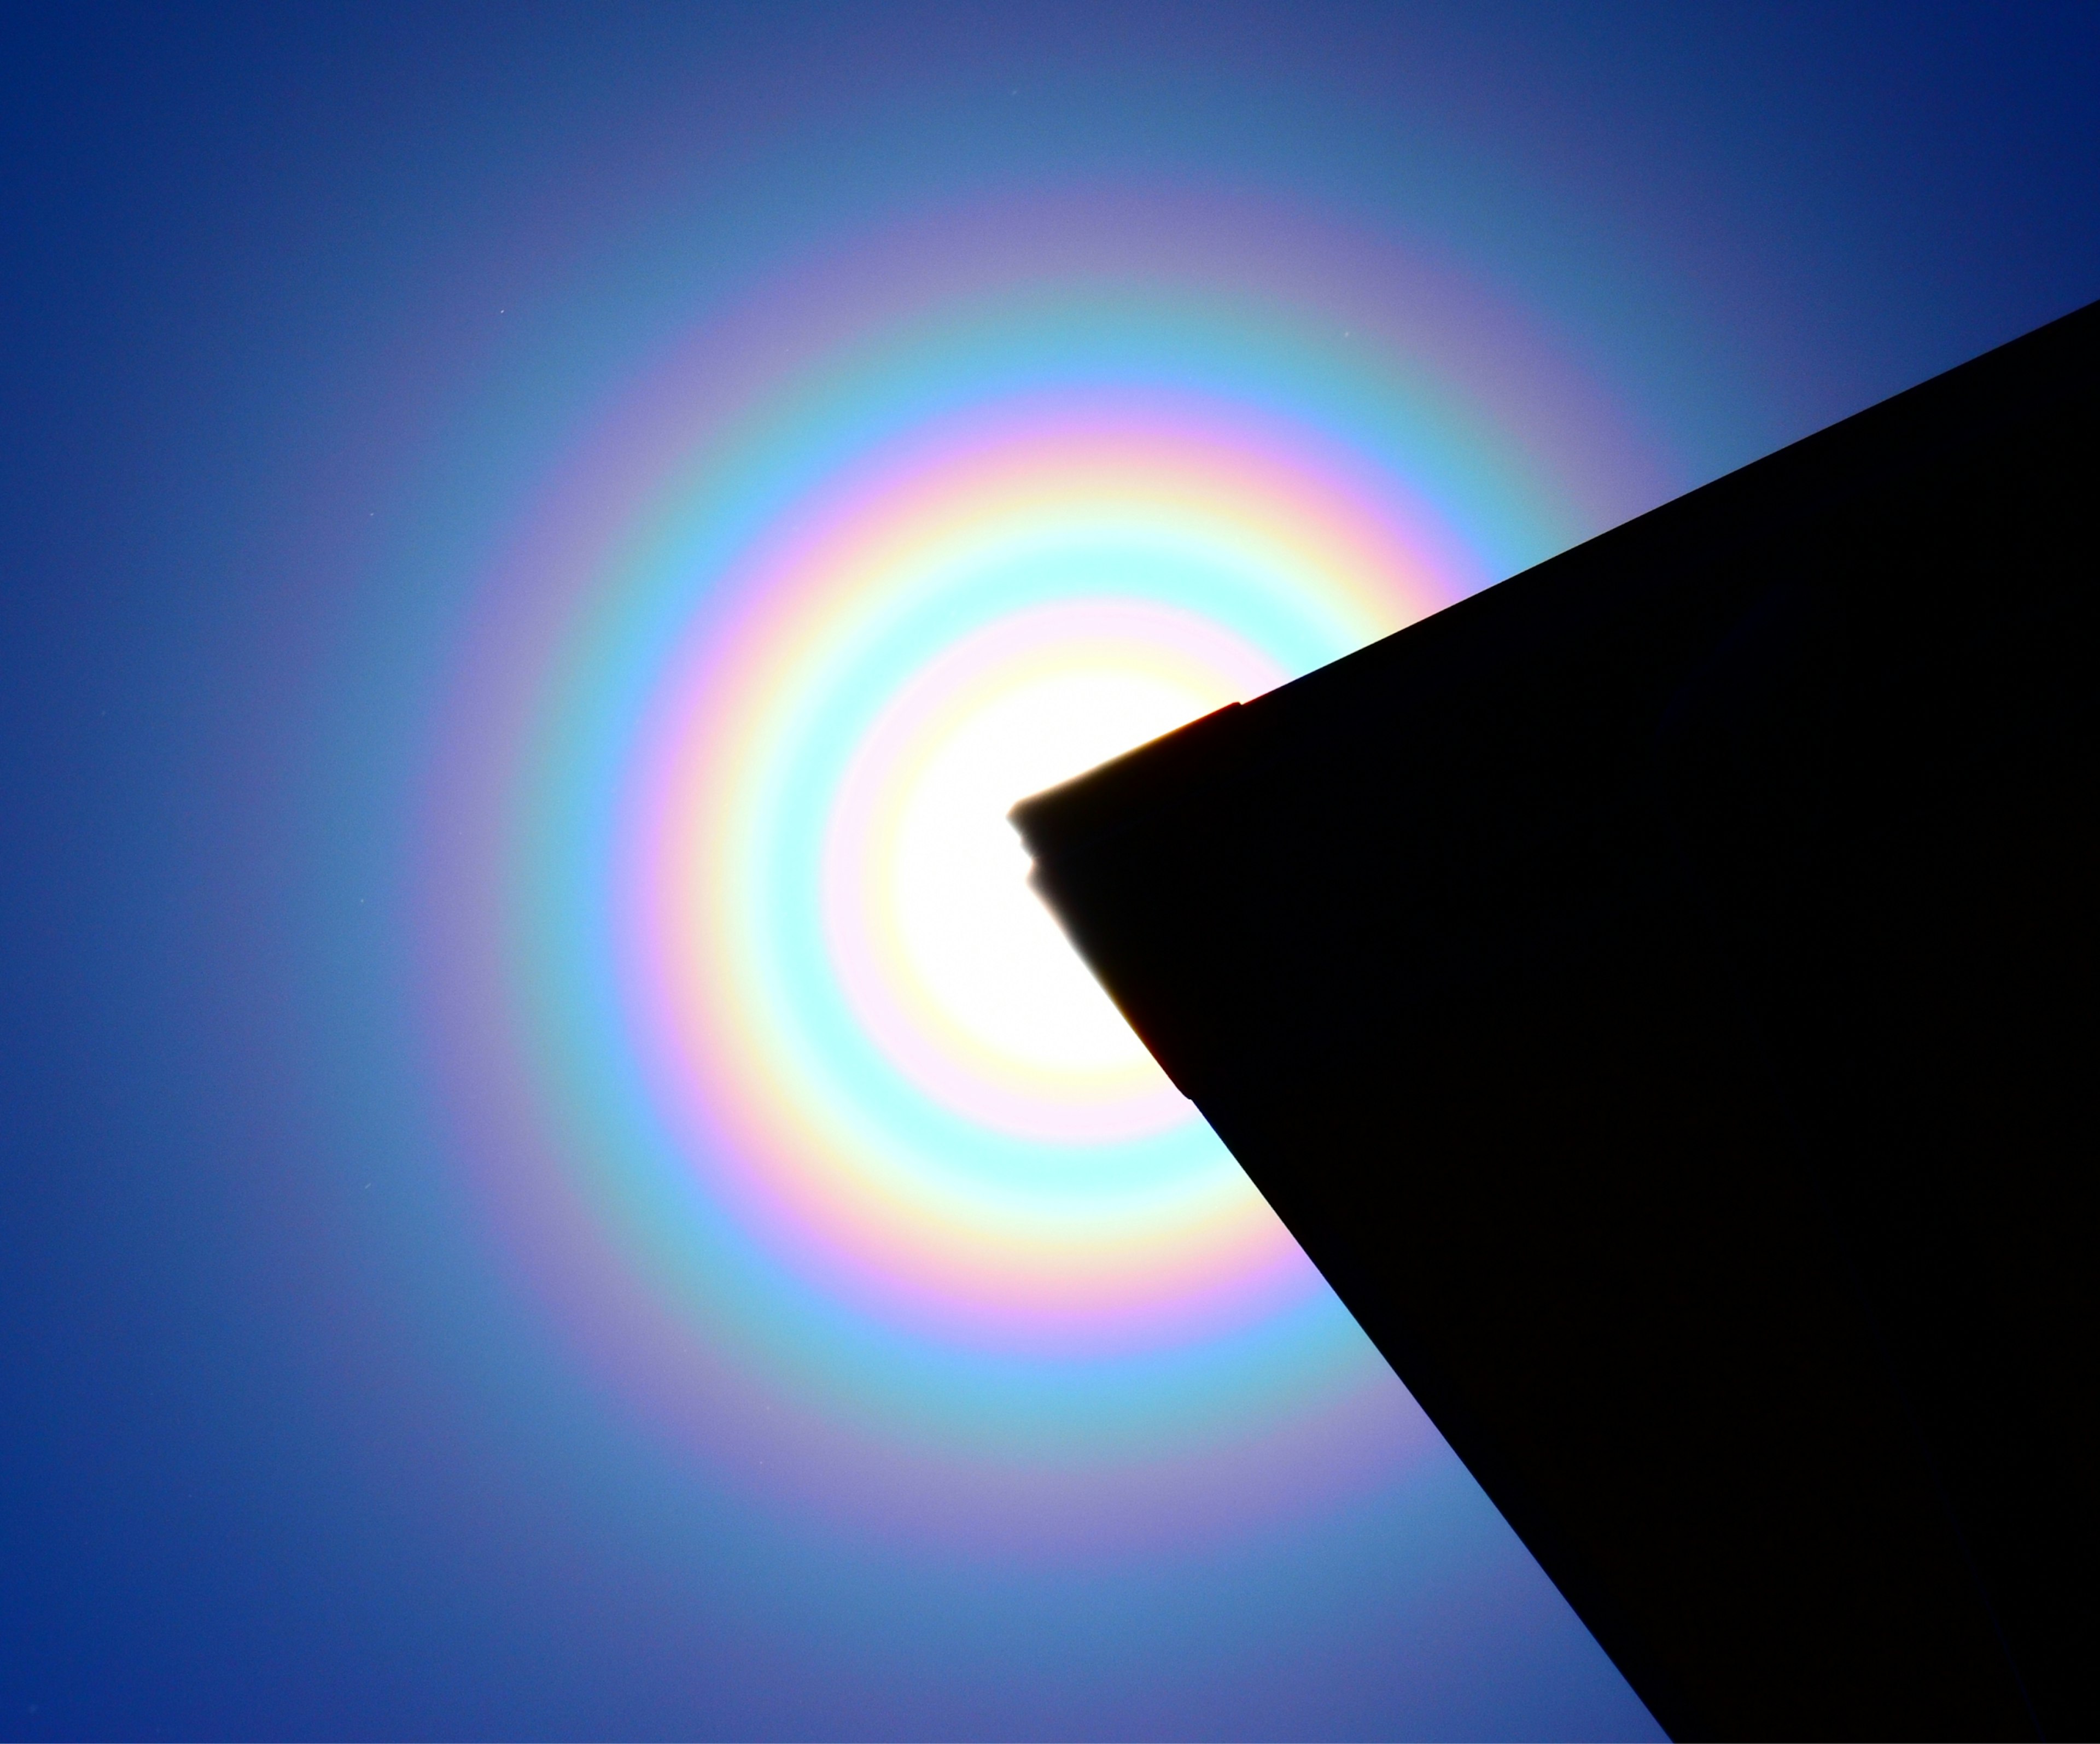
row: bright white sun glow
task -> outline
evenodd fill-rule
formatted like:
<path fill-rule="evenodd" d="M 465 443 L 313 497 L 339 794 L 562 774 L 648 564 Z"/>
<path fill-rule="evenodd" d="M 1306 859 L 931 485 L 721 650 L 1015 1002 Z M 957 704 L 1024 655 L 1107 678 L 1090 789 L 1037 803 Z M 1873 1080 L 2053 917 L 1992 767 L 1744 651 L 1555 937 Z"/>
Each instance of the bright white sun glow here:
<path fill-rule="evenodd" d="M 1216 700 L 1146 670 L 1075 665 L 995 695 L 952 725 L 907 786 L 886 863 L 878 868 L 906 972 L 946 1025 L 1019 1067 L 1049 1075 L 1085 1075 L 1142 1067 L 1143 1050 L 1026 882 L 1029 859 L 1004 816 L 1012 801 L 1079 773 L 1216 706 Z"/>
<path fill-rule="evenodd" d="M 842 791 L 827 857 L 827 919 L 849 998 L 876 1043 L 916 1081 L 951 1107 L 1005 1129 L 1080 1141 L 1159 1129 L 1189 1113 L 1026 881 L 1030 862 L 1005 816 L 1012 804 L 1226 704 L 1270 687 L 1281 676 L 1268 658 L 1239 638 L 1186 614 L 1136 603 L 1086 601 L 1036 611 L 992 626 L 929 664 L 867 734 Z"/>

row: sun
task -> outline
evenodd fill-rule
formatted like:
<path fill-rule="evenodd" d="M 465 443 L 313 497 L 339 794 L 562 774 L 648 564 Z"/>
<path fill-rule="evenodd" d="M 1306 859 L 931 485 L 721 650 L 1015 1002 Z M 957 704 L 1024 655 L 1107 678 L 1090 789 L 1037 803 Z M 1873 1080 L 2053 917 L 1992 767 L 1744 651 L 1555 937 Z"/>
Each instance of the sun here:
<path fill-rule="evenodd" d="M 1241 638 L 1196 615 L 1142 601 L 1079 599 L 1018 612 L 951 647 L 904 686 L 867 734 L 846 771 L 827 844 L 827 923 L 845 991 L 867 1032 L 914 1082 L 951 1108 L 1003 1129 L 1048 1138 L 1131 1136 L 1189 1118 L 1189 1111 L 1028 885 L 1029 859 L 1005 819 L 1012 803 L 1277 681 L 1273 661 Z"/>

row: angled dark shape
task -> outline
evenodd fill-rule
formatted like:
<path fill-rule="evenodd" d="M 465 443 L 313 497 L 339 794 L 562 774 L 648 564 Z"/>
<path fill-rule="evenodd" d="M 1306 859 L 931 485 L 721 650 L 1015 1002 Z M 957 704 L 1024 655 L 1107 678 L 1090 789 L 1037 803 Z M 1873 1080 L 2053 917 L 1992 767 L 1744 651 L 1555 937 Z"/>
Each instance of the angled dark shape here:
<path fill-rule="evenodd" d="M 1015 809 L 1040 888 L 1138 1033 L 1212 1124 L 1665 1728 L 1679 1737 L 2093 1736 L 2100 1733 L 2096 1160 L 2100 634 L 2100 303 L 1695 492 L 1252 704 L 1229 708 Z"/>

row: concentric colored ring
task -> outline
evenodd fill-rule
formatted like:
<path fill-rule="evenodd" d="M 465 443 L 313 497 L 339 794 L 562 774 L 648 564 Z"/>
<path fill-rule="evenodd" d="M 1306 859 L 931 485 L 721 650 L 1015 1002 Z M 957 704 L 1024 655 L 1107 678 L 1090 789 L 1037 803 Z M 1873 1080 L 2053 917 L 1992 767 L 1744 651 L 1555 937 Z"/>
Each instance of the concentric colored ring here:
<path fill-rule="evenodd" d="M 627 1396 L 707 1461 L 911 1531 L 977 1495 L 980 1538 L 1118 1512 L 1140 1491 L 1159 1515 L 1247 1522 L 1390 1459 L 1405 1396 L 1216 1140 L 1145 1054 L 1025 885 L 1026 860 L 1003 819 L 1013 801 L 1229 700 L 1254 695 L 1453 601 L 1567 536 L 1551 514 L 1600 468 L 1590 448 L 1555 470 L 1566 395 L 1525 430 L 1464 402 L 1435 364 L 1480 327 L 1455 284 L 1427 304 L 1414 267 L 1381 327 L 1357 242 L 1334 244 L 1347 307 L 1323 306 L 1299 259 L 1276 286 L 1220 279 L 1213 239 L 1089 238 L 1083 272 L 1012 248 L 955 251 L 963 267 L 915 266 L 923 227 L 810 267 L 834 295 L 792 274 L 708 316 L 601 404 L 492 565 L 432 768 L 432 1000 L 487 1198 L 578 1342 Z"/>

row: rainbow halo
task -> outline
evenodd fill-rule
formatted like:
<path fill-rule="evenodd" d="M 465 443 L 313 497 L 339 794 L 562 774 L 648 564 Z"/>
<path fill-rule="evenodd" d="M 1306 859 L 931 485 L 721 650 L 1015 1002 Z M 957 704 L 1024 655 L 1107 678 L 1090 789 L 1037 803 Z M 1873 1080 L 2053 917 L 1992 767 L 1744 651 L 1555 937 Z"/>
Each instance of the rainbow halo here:
<path fill-rule="evenodd" d="M 950 249 L 960 267 L 924 269 L 924 226 L 768 289 L 662 356 L 567 454 L 483 592 L 492 604 L 453 702 L 430 812 L 443 916 L 437 1004 L 483 1128 L 485 1185 L 605 1367 L 712 1460 L 843 1495 L 875 1464 L 906 1472 L 880 1508 L 902 1521 L 978 1489 L 1085 1513 L 1134 1481 L 1240 1520 L 1390 1463 L 1405 1397 L 1213 1136 L 1144 1052 L 1032 894 L 1004 812 L 1014 801 L 1232 700 L 1253 696 L 1461 597 L 1561 536 L 1535 507 L 1566 497 L 1529 437 L 1457 413 L 1422 360 L 1471 329 L 1457 290 L 1379 323 L 1375 272 L 1339 244 L 1329 263 L 1351 307 L 1308 302 L 1302 245 L 1289 284 L 1220 266 L 1216 237 L 1137 226 L 1109 241 Z M 849 1450 L 810 1464 L 810 1435 Z M 1285 1442 L 1299 1481 L 1271 1481 Z"/>

